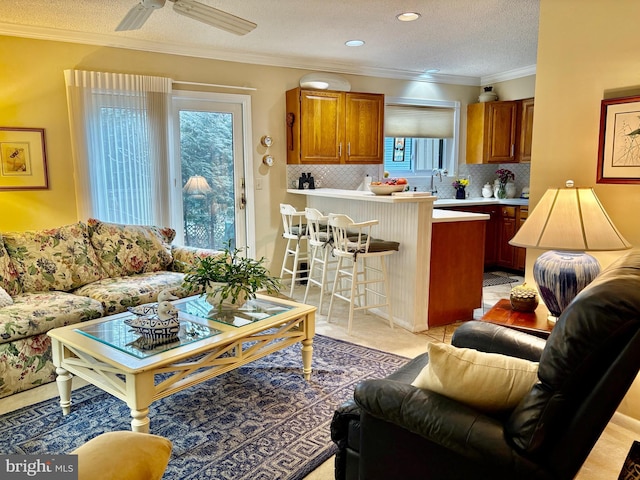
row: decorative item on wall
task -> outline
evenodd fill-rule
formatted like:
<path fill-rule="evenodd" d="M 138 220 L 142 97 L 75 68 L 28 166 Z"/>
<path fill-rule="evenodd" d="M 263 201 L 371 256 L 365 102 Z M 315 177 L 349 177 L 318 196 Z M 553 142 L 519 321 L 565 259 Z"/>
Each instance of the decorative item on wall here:
<path fill-rule="evenodd" d="M 44 129 L 40 128 L 0 127 L 0 190 L 48 189 L 48 178 Z"/>
<path fill-rule="evenodd" d="M 620 184 L 640 184 L 640 114 L 640 96 L 601 100 L 601 111 L 597 176 L 597 183 Z"/>
<path fill-rule="evenodd" d="M 573 181 L 568 180 L 565 188 L 554 188 L 548 189 L 516 234 L 508 243 L 514 246 L 549 250 L 536 259 L 533 269 L 533 274 L 539 293 L 550 313 L 550 320 L 555 320 L 571 302 L 575 296 L 595 278 L 600 271 L 600 265 L 597 259 L 585 251 L 612 251 L 628 249 L 632 247 L 617 230 L 592 189 L 584 187 L 573 188 Z"/>

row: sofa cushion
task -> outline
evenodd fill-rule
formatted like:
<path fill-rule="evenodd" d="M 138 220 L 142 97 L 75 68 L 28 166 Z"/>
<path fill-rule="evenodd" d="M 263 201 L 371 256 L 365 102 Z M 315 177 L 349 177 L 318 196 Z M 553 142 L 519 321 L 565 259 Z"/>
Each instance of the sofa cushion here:
<path fill-rule="evenodd" d="M 0 344 L 42 333 L 46 333 L 50 329 L 101 317 L 103 313 L 102 304 L 90 298 L 74 295 L 70 293 L 55 291 L 50 292 L 24 293 L 13 298 L 14 304 L 0 308 Z"/>
<path fill-rule="evenodd" d="M 22 289 L 19 280 L 19 274 L 6 249 L 4 243 L 3 236 L 0 234 L 0 286 L 11 295 L 16 295 L 20 293 Z"/>
<path fill-rule="evenodd" d="M 0 393 L 0 398 L 33 388 L 37 386 L 55 381 L 57 373 L 52 361 L 51 338 L 45 333 L 36 335 L 6 343 L 0 343 Z"/>
<path fill-rule="evenodd" d="M 171 248 L 170 244 L 175 236 L 175 230 L 168 228 L 161 228 L 153 226 L 115 224 L 104 222 L 91 218 L 88 222 L 90 240 L 98 255 L 99 261 L 109 277 L 117 277 L 157 271 L 165 270 L 172 261 Z"/>
<path fill-rule="evenodd" d="M 4 240 L 7 251 L 20 276 L 23 292 L 41 292 L 53 290 L 68 291 L 104 277 L 99 262 L 89 240 L 87 226 L 81 222 L 47 230 L 3 233 Z"/>
<path fill-rule="evenodd" d="M 142 274 L 112 278 L 107 278 L 84 286 L 73 292 L 76 294 L 89 297 L 101 303 L 104 309 L 105 315 L 111 315 L 125 311 L 127 307 L 156 301 L 158 294 L 165 289 L 169 289 L 177 296 L 182 298 L 188 294 L 181 286 L 184 279 L 184 274 L 176 272 L 160 271 L 162 272 L 150 272 Z"/>
<path fill-rule="evenodd" d="M 441 394 L 486 412 L 496 412 L 513 409 L 531 389 L 537 381 L 538 363 L 501 354 L 483 352 L 467 348 L 458 348 L 451 345 L 430 343 L 427 349 L 429 356 L 429 362 L 417 376 L 412 385 Z"/>

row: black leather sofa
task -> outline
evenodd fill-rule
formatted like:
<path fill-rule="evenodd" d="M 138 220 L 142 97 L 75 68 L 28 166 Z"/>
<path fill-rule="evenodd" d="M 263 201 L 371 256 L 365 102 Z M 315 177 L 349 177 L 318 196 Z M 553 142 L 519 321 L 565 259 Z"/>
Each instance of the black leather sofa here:
<path fill-rule="evenodd" d="M 452 340 L 452 345 L 539 361 L 538 382 L 513 411 L 491 416 L 436 393 L 409 385 L 428 361 L 427 354 L 422 354 L 385 379 L 366 380 L 356 387 L 353 398 L 336 409 L 331 426 L 331 436 L 339 448 L 335 460 L 335 475 L 337 480 L 376 479 L 555 479 L 574 478 L 635 378 L 640 366 L 640 252 L 634 251 L 618 259 L 580 293 L 563 313 L 547 341 L 515 330 L 483 322 L 468 322 L 457 329 Z"/>

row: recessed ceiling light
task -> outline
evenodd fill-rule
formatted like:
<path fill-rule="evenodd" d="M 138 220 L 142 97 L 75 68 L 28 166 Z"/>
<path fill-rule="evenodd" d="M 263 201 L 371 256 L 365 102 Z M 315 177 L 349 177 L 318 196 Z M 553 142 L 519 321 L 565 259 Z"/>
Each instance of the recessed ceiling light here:
<path fill-rule="evenodd" d="M 424 72 L 427 74 L 434 74 L 439 72 L 441 70 L 437 68 L 432 68 L 434 69 L 429 69 Z"/>
<path fill-rule="evenodd" d="M 399 21 L 408 22 L 414 21 L 421 17 L 421 14 L 416 12 L 403 12 L 405 13 L 398 14 L 396 17 Z"/>
<path fill-rule="evenodd" d="M 350 40 L 345 42 L 345 45 L 351 47 L 358 47 L 364 45 L 365 42 L 361 40 Z"/>

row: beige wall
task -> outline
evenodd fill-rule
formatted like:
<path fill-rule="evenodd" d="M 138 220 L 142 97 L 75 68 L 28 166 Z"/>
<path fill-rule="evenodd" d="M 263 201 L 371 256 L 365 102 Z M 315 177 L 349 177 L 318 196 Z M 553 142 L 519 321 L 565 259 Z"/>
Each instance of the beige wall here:
<path fill-rule="evenodd" d="M 640 211 L 640 185 L 596 185 L 596 173 L 601 99 L 640 93 L 640 56 L 637 51 L 638 21 L 640 17 L 640 4 L 635 0 L 591 0 L 587 1 L 565 0 L 541 0 L 537 73 L 535 95 L 535 109 L 531 172 L 531 201 L 534 205 L 549 186 L 562 186 L 567 179 L 573 179 L 576 185 L 592 186 L 618 229 L 634 246 L 640 243 L 640 223 L 635 212 Z M 624 412 L 640 419 L 640 386 L 636 385 L 621 407 Z M 604 266 L 621 253 L 595 254 Z M 529 250 L 527 258 L 529 275 L 534 260 L 540 252 Z"/>
<path fill-rule="evenodd" d="M 298 86 L 299 78 L 309 72 L 302 70 L 261 66 L 111 48 L 0 36 L 0 126 L 45 127 L 49 168 L 50 188 L 44 191 L 0 192 L 0 231 L 44 228 L 76 222 L 76 211 L 73 174 L 63 70 L 71 68 L 168 76 L 176 80 L 254 87 L 257 91 L 219 89 L 223 93 L 250 93 L 252 101 L 253 164 L 255 177 L 262 179 L 263 189 L 255 192 L 257 256 L 265 256 L 278 266 L 281 260 L 279 203 L 299 203 L 301 199 L 286 195 L 285 134 L 285 91 Z M 354 91 L 384 93 L 388 96 L 460 101 L 464 112 L 468 102 L 476 101 L 478 88 L 384 79 L 360 76 L 348 76 Z M 260 163 L 265 149 L 260 146 L 259 139 L 264 133 L 274 137 L 274 146 L 269 149 L 276 159 L 275 166 L 270 169 Z"/>

